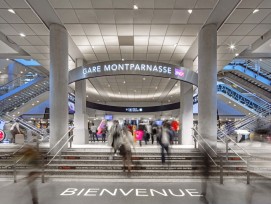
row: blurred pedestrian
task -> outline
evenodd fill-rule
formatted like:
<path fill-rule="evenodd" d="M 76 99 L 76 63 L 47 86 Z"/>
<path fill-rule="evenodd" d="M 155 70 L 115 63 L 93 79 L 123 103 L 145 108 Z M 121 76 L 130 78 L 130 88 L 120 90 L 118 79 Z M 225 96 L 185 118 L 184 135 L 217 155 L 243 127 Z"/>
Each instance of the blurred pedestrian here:
<path fill-rule="evenodd" d="M 38 204 L 38 197 L 37 188 L 35 182 L 38 177 L 39 177 L 40 173 L 41 163 L 40 164 L 41 158 L 41 156 L 37 148 L 29 145 L 24 148 L 21 153 L 22 153 L 22 160 L 26 162 L 26 163 L 29 167 L 29 172 L 27 176 L 27 184 L 30 190 L 32 201 L 33 204 Z"/>
<path fill-rule="evenodd" d="M 118 155 L 116 154 L 119 147 L 122 142 L 122 139 L 121 128 L 119 124 L 119 121 L 118 120 L 114 120 L 112 125 L 109 131 L 108 141 L 108 145 L 109 145 L 113 148 L 114 152 L 114 156 Z"/>
<path fill-rule="evenodd" d="M 169 153 L 170 138 L 170 124 L 166 121 L 164 121 L 162 128 L 162 129 L 159 140 L 161 147 L 161 156 L 162 164 L 165 164 L 165 151 L 166 151 L 169 158 L 170 151 Z"/>
<path fill-rule="evenodd" d="M 11 142 L 14 143 L 15 143 L 15 138 L 17 134 L 22 134 L 22 131 L 21 133 L 19 125 L 18 120 L 15 120 L 13 124 L 10 129 L 11 135 L 12 133 L 12 138 Z"/>

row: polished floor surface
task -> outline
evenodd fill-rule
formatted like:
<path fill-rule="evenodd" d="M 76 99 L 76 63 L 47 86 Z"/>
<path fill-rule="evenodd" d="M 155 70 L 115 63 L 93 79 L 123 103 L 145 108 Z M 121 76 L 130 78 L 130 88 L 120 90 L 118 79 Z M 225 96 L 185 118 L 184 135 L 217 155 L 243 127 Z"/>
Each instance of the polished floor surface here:
<path fill-rule="evenodd" d="M 48 181 L 44 184 L 37 182 L 38 195 L 40 204 L 85 204 L 94 203 L 105 204 L 109 203 L 124 204 L 145 204 L 149 203 L 162 204 L 175 204 L 179 203 L 192 204 L 208 203 L 201 197 L 201 181 L 197 180 L 169 182 L 170 181 L 138 181 L 132 180 L 114 181 L 106 181 L 92 180 L 78 181 L 74 180 L 58 181 Z M 230 181 L 223 185 L 216 183 L 208 183 L 207 188 L 207 199 L 209 203 L 218 204 L 271 204 L 270 196 L 271 184 L 267 182 L 265 183 L 254 183 L 250 186 L 235 180 Z M 0 181 L 0 193 L 1 203 L 6 204 L 25 204 L 32 203 L 29 188 L 24 180 L 15 184 L 10 181 Z"/>

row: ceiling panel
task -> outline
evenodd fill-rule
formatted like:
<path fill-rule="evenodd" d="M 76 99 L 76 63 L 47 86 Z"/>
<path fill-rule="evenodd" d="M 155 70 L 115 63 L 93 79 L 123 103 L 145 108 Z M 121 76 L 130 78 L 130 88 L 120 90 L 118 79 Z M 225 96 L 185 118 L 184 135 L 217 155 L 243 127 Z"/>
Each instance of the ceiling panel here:
<path fill-rule="evenodd" d="M 221 35 L 225 35 L 223 36 L 227 35 L 231 35 L 234 31 L 235 30 L 237 29 L 240 24 L 224 24 L 218 31 L 218 36 Z"/>
<path fill-rule="evenodd" d="M 244 22 L 245 23 L 259 23 L 266 17 L 270 14 L 270 9 L 262 9 L 258 12 L 253 14 L 253 13 L 248 16 Z"/>
<path fill-rule="evenodd" d="M 30 9 L 16 9 L 16 14 L 26 23 L 42 23 L 41 21 L 34 12 Z"/>
<path fill-rule="evenodd" d="M 49 0 L 54 8 L 72 8 L 72 6 L 69 0 Z"/>
<path fill-rule="evenodd" d="M 183 8 L 190 9 L 194 8 L 195 3 L 196 5 L 197 0 L 176 0 L 175 3 L 175 8 Z"/>
<path fill-rule="evenodd" d="M 106 45 L 107 46 L 115 45 L 119 45 L 118 37 L 116 36 L 104 36 L 103 38 L 104 42 Z"/>
<path fill-rule="evenodd" d="M 96 14 L 96 13 L 98 13 L 93 10 L 77 9 L 75 11 L 78 18 L 78 21 L 81 23 L 97 23 L 98 21 Z"/>
<path fill-rule="evenodd" d="M 102 35 L 106 35 L 104 36 L 108 35 L 110 36 L 117 35 L 117 32 L 116 25 L 101 25 L 99 26 L 101 31 Z"/>
<path fill-rule="evenodd" d="M 205 22 L 210 14 L 212 10 L 206 9 L 204 10 L 194 10 L 190 16 L 188 22 L 190 24 L 201 24 L 205 23 Z"/>
<path fill-rule="evenodd" d="M 91 1 L 93 8 L 113 8 L 112 0 L 91 0 Z"/>
<path fill-rule="evenodd" d="M 190 35 L 194 36 L 198 35 L 199 30 L 200 32 L 201 25 L 187 25 L 185 28 L 185 29 L 182 34 L 183 35 Z"/>
<path fill-rule="evenodd" d="M 187 24 L 190 14 L 185 10 L 173 10 L 173 12 L 170 22 L 172 24 Z"/>
<path fill-rule="evenodd" d="M 76 14 L 74 10 L 68 9 L 56 9 L 57 14 L 62 22 L 65 24 L 66 23 L 79 23 L 79 21 Z"/>
<path fill-rule="evenodd" d="M 154 10 L 152 21 L 153 24 L 159 24 L 170 23 L 171 21 L 171 19 L 173 12 L 172 10 Z"/>
<path fill-rule="evenodd" d="M 183 32 L 185 28 L 185 25 L 169 25 L 167 31 L 167 35 L 181 35 Z"/>
<path fill-rule="evenodd" d="M 149 37 L 147 36 L 135 36 L 134 39 L 134 45 L 148 45 L 149 41 Z"/>
<path fill-rule="evenodd" d="M 117 24 L 132 24 L 133 22 L 133 11 L 131 10 L 115 10 L 115 20 Z"/>
<path fill-rule="evenodd" d="M 152 26 L 148 25 L 134 25 L 134 35 L 136 36 L 149 35 L 150 31 L 150 27 Z"/>
<path fill-rule="evenodd" d="M 164 40 L 164 36 L 150 36 L 149 41 L 149 45 L 162 45 Z"/>
<path fill-rule="evenodd" d="M 49 35 L 49 29 L 43 24 L 28 24 L 28 25 L 31 29 L 36 35 Z"/>
<path fill-rule="evenodd" d="M 85 35 L 85 33 L 81 24 L 65 24 L 65 26 L 70 35 Z"/>
<path fill-rule="evenodd" d="M 240 35 L 244 36 L 248 34 L 257 24 L 243 24 L 239 26 L 232 34 L 233 35 Z"/>
<path fill-rule="evenodd" d="M 85 36 L 72 36 L 72 38 L 74 42 L 77 46 L 83 46 L 81 45 L 85 46 L 90 45 L 89 42 L 88 38 Z"/>
<path fill-rule="evenodd" d="M 86 35 L 101 35 L 100 29 L 98 24 L 82 24 L 82 27 Z"/>
<path fill-rule="evenodd" d="M 159 36 L 164 35 L 166 34 L 167 28 L 169 26 L 165 25 L 153 25 L 151 26 L 150 35 L 155 35 Z"/>
<path fill-rule="evenodd" d="M 117 54 L 115 53 L 120 53 L 120 49 L 119 46 L 106 46 L 108 53 L 112 53 Z"/>
<path fill-rule="evenodd" d="M 115 19 L 114 12 L 113 10 L 96 10 L 95 12 L 99 23 L 115 23 Z"/>
<path fill-rule="evenodd" d="M 250 8 L 254 9 L 258 7 L 257 6 L 264 0 L 244 0 L 243 2 L 242 0 L 238 6 L 238 8 Z"/>
<path fill-rule="evenodd" d="M 84 54 L 93 54 L 93 50 L 91 46 L 78 46 L 79 50 Z"/>
<path fill-rule="evenodd" d="M 134 52 L 137 53 L 147 53 L 147 48 L 149 47 L 145 46 L 134 46 Z"/>
<path fill-rule="evenodd" d="M 70 0 L 70 2 L 73 8 L 92 8 L 91 0 Z"/>
<path fill-rule="evenodd" d="M 133 36 L 134 32 L 133 34 L 133 25 L 117 25 L 117 30 L 118 36 Z"/>
<path fill-rule="evenodd" d="M 151 24 L 152 19 L 153 15 L 153 10 L 140 10 L 140 9 L 134 12 L 134 23 L 137 24 Z"/>
<path fill-rule="evenodd" d="M 239 24 L 243 22 L 253 11 L 252 9 L 236 9 L 230 16 L 227 20 L 226 23 L 232 23 Z"/>
<path fill-rule="evenodd" d="M 7 24 L 0 24 L 0 30 L 3 34 L 8 35 L 18 35 L 18 33 L 11 25 Z"/>
<path fill-rule="evenodd" d="M 191 36 L 181 36 L 180 41 L 179 39 L 178 45 L 192 45 L 196 38 L 197 37 Z"/>

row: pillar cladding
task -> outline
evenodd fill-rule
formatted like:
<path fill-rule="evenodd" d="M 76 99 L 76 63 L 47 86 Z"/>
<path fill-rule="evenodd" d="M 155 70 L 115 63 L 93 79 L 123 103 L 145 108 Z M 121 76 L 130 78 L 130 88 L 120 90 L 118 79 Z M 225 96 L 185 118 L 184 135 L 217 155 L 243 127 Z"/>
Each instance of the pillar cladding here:
<path fill-rule="evenodd" d="M 74 124 L 75 128 L 73 134 L 74 132 L 74 138 L 73 143 L 76 144 L 86 144 L 89 142 L 88 129 L 88 125 L 87 120 L 88 118 L 86 112 L 86 80 L 82 80 L 75 82 L 75 107 Z M 83 66 L 83 59 L 77 59 L 76 62 L 76 67 Z"/>
<path fill-rule="evenodd" d="M 217 136 L 217 75 L 217 26 L 214 24 L 208 24 L 202 28 L 199 34 L 198 49 L 198 110 L 199 134 L 208 141 L 211 146 L 216 150 Z"/>
<path fill-rule="evenodd" d="M 192 136 L 193 120 L 193 85 L 185 82 L 181 82 L 181 96 L 180 117 L 181 131 L 182 139 L 181 144 L 186 145 L 192 145 L 194 144 L 194 140 Z"/>
<path fill-rule="evenodd" d="M 59 140 L 62 137 L 67 133 L 68 129 L 68 37 L 66 29 L 62 26 L 58 24 L 51 24 L 49 30 L 50 28 L 50 96 L 49 94 L 50 100 L 50 147 L 53 147 Z M 68 138 L 68 134 L 56 147 L 51 153 L 56 153 L 66 140 Z"/>

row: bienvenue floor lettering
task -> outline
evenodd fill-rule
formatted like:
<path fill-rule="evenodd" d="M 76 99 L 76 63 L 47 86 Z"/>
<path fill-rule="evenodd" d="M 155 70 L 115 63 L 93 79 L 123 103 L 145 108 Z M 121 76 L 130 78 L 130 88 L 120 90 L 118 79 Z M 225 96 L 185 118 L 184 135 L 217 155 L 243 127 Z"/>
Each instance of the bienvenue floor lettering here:
<path fill-rule="evenodd" d="M 126 196 L 147 197 L 153 197 L 157 196 L 168 197 L 185 197 L 183 196 L 197 197 L 201 196 L 197 189 L 154 189 L 134 188 L 125 190 L 121 188 L 110 189 L 102 188 L 67 188 L 67 189 L 59 195 L 64 196 L 122 196 L 126 197 Z"/>

